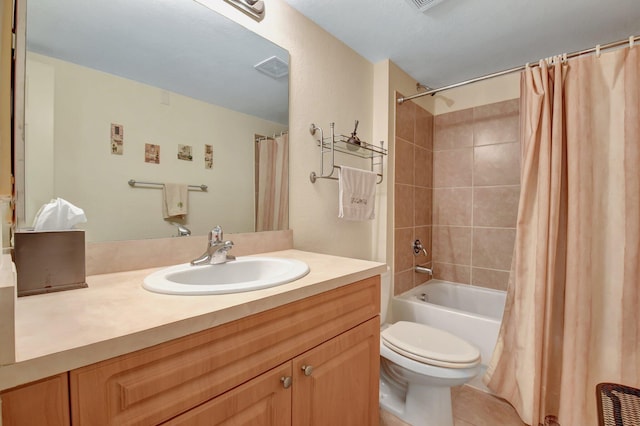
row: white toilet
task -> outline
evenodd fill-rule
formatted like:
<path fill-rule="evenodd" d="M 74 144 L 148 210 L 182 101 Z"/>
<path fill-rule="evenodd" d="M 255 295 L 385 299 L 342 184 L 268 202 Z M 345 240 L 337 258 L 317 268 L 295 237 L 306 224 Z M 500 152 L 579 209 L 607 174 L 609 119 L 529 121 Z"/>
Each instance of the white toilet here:
<path fill-rule="evenodd" d="M 401 321 L 394 324 L 386 324 L 386 315 L 391 296 L 391 290 L 389 273 L 382 274 L 381 327 L 380 352 L 381 356 L 380 387 L 380 406 L 413 426 L 452 426 L 453 422 L 450 392 L 450 387 L 464 384 L 480 372 L 480 353 L 477 348 L 464 340 L 447 332 L 423 324 Z"/>

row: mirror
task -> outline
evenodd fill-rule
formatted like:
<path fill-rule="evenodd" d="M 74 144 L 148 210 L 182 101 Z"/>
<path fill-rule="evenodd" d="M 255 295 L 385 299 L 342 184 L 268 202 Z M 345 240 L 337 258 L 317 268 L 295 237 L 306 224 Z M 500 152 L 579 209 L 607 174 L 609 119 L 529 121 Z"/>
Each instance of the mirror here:
<path fill-rule="evenodd" d="M 218 223 L 228 232 L 251 232 L 255 230 L 259 172 L 257 135 L 274 137 L 288 130 L 288 51 L 192 0 L 60 0 L 28 0 L 26 12 L 26 34 L 24 116 L 24 183 L 18 179 L 18 228 L 30 227 L 38 208 L 58 196 L 85 210 L 88 222 L 82 225 L 88 242 L 167 237 L 178 234 L 176 223 L 186 226 L 195 235 L 205 234 Z M 164 220 L 162 210 L 164 182 L 194 185 L 188 192 L 187 215 Z M 262 72 L 253 67 L 273 57 Z M 153 184 L 128 185 L 130 179 Z"/>

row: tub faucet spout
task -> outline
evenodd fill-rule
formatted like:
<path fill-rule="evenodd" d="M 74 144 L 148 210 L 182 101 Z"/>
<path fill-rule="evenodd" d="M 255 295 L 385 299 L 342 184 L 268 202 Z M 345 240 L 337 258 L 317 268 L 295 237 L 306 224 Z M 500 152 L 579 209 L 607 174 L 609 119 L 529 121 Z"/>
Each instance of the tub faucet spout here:
<path fill-rule="evenodd" d="M 415 268 L 415 272 L 420 273 L 427 274 L 431 276 L 433 276 L 433 272 L 432 269 L 426 267 L 420 266 L 416 266 Z"/>

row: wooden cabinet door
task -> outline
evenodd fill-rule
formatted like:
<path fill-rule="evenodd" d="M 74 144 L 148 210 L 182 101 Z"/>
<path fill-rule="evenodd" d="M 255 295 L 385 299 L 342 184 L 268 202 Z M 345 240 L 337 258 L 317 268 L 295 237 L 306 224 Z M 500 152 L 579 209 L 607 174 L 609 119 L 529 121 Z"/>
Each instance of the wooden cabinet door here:
<path fill-rule="evenodd" d="M 30 425 L 45 426 L 70 426 L 68 382 L 67 372 L 59 375 L 2 392 L 0 396 L 2 403 L 2 413 L 0 424 L 4 426 L 26 426 Z"/>
<path fill-rule="evenodd" d="M 252 379 L 248 382 L 185 413 L 163 424 L 167 426 L 207 426 L 222 425 L 245 426 L 291 426 L 291 420 L 291 363 L 289 362 Z M 289 382 L 285 387 L 284 382 L 287 377 Z"/>
<path fill-rule="evenodd" d="M 295 358 L 293 362 L 293 424 L 309 426 L 347 426 L 378 425 L 379 417 L 378 403 L 379 373 L 379 316 L 364 323 Z"/>

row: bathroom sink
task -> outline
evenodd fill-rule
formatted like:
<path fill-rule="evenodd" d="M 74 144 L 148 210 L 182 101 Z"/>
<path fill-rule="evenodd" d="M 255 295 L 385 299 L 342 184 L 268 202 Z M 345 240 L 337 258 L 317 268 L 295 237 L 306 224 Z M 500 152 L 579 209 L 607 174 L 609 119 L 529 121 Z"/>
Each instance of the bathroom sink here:
<path fill-rule="evenodd" d="M 143 287 L 149 291 L 167 294 L 190 295 L 221 294 L 244 292 L 272 287 L 287 283 L 298 279 L 306 275 L 309 271 L 308 265 L 301 261 L 292 259 L 269 257 L 240 257 L 235 260 L 221 264 L 198 266 L 193 266 L 187 263 L 170 267 L 150 274 L 144 279 Z"/>

